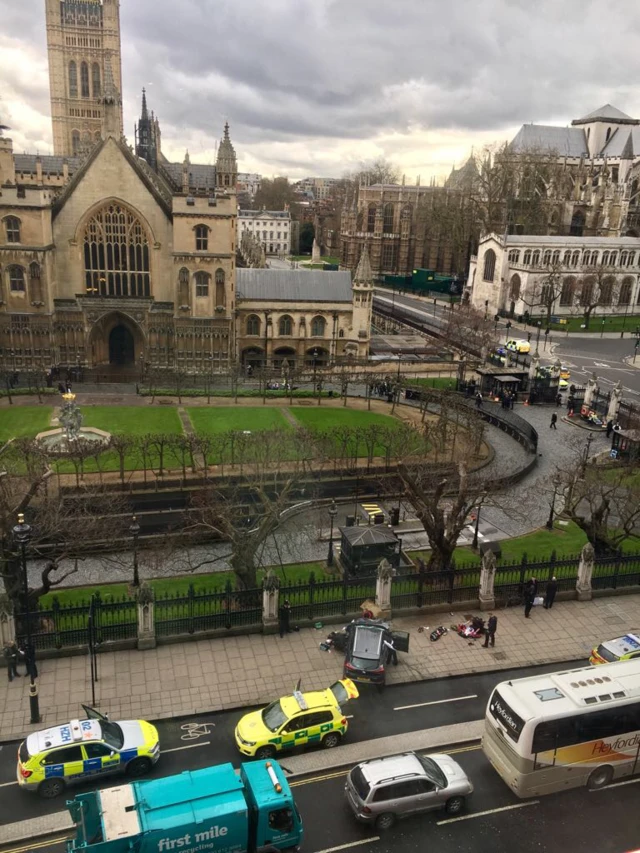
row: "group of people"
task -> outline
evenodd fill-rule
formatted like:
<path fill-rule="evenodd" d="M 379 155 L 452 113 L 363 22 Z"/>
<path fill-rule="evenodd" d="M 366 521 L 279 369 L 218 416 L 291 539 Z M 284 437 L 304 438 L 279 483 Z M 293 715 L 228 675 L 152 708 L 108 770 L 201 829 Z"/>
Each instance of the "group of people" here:
<path fill-rule="evenodd" d="M 29 655 L 29 649 L 14 642 L 5 644 L 3 652 L 7 668 L 9 682 L 13 681 L 14 677 L 21 677 L 21 673 L 18 672 L 18 665 L 24 663 L 25 667 L 25 676 L 30 675 L 30 660 L 34 673 L 34 678 L 37 677 L 37 672 L 34 654 Z"/>
<path fill-rule="evenodd" d="M 532 577 L 525 586 L 524 593 L 524 610 L 526 618 L 530 618 L 530 614 L 531 610 L 534 605 L 536 597 L 538 597 L 538 586 L 536 578 Z M 547 582 L 543 603 L 544 609 L 551 609 L 553 605 L 557 592 L 558 585 L 556 577 L 554 576 Z"/>

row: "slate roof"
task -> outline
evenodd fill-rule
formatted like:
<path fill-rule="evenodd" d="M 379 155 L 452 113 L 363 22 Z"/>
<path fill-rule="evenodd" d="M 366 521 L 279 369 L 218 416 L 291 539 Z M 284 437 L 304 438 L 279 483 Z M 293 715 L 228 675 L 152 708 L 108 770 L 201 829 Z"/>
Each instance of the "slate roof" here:
<path fill-rule="evenodd" d="M 574 120 L 571 124 L 589 123 L 598 120 L 613 122 L 619 121 L 624 122 L 632 122 L 637 123 L 637 121 L 617 108 L 608 103 L 581 118 Z"/>
<path fill-rule="evenodd" d="M 528 150 L 556 151 L 558 155 L 578 158 L 589 156 L 585 133 L 582 129 L 575 127 L 562 127 L 528 124 L 522 127 L 509 146 L 513 152 L 520 152 Z"/>
<path fill-rule="evenodd" d="M 605 157 L 623 158 L 632 159 L 640 155 L 640 127 L 628 128 L 618 127 L 600 153 L 600 156 Z"/>
<path fill-rule="evenodd" d="M 214 165 L 198 164 L 190 164 L 189 169 L 189 183 L 190 189 L 200 190 L 207 189 L 214 190 L 216 183 L 216 169 Z M 176 188 L 181 192 L 182 184 L 182 163 L 170 163 L 166 162 L 161 164 Z"/>
<path fill-rule="evenodd" d="M 253 269 L 236 269 L 236 287 L 238 300 L 261 300 L 275 302 L 352 302 L 351 274 L 347 271 L 297 270 Z"/>
<path fill-rule="evenodd" d="M 339 531 L 346 540 L 352 545 L 373 545 L 389 543 L 398 541 L 398 537 L 393 531 L 381 525 L 373 525 L 371 526 L 361 527 L 357 526 L 340 528 Z"/>
<path fill-rule="evenodd" d="M 63 173 L 63 164 L 66 158 L 69 170 L 69 174 L 72 174 L 80 165 L 82 159 L 73 157 L 67 158 L 49 155 L 41 155 L 42 167 L 44 173 Z M 14 154 L 14 160 L 16 172 L 35 173 L 36 169 L 37 154 Z"/>

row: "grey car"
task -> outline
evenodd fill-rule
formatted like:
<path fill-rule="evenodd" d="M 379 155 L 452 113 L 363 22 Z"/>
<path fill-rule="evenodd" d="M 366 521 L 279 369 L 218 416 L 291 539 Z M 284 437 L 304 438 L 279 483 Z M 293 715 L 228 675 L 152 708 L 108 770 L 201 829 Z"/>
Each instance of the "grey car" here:
<path fill-rule="evenodd" d="M 346 800 L 357 820 L 375 825 L 378 830 L 389 829 L 398 819 L 436 809 L 443 808 L 448 814 L 456 814 L 463 809 L 467 797 L 473 793 L 473 785 L 460 765 L 446 754 L 432 754 L 428 756 L 421 756 L 413 752 L 362 762 L 352 769 L 348 775 L 345 787 Z"/>

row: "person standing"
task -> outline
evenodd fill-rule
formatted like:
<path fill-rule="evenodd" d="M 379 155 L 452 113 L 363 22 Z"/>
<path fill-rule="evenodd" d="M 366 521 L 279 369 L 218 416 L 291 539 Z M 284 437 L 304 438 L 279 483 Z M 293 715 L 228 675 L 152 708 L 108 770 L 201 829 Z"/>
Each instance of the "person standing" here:
<path fill-rule="evenodd" d="M 551 609 L 553 605 L 557 591 L 557 580 L 554 575 L 547 584 L 545 593 L 544 608 L 547 609 Z"/>
<path fill-rule="evenodd" d="M 394 666 L 398 666 L 398 661 L 397 652 L 394 645 L 392 633 L 386 633 L 383 641 L 385 645 L 390 651 L 390 659 Z"/>
<path fill-rule="evenodd" d="M 290 618 L 291 606 L 289 600 L 285 599 L 283 603 L 279 608 L 279 633 L 281 638 L 283 637 L 285 632 L 289 633 L 293 632 L 290 626 Z"/>
<path fill-rule="evenodd" d="M 495 646 L 495 636 L 497 628 L 497 617 L 492 612 L 489 617 L 486 629 L 485 637 L 485 641 L 483 647 L 486 648 L 490 645 L 493 647 Z"/>
<path fill-rule="evenodd" d="M 527 584 L 524 591 L 525 613 L 525 618 L 530 618 L 530 612 L 534 604 L 536 594 L 537 586 L 535 578 L 531 578 Z"/>
<path fill-rule="evenodd" d="M 614 427 L 613 420 L 609 419 L 606 425 L 606 438 L 610 438 L 612 432 Z"/>
<path fill-rule="evenodd" d="M 557 430 L 557 420 L 558 418 L 557 413 L 554 412 L 551 417 L 550 428 L 556 430 Z"/>
<path fill-rule="evenodd" d="M 8 681 L 12 682 L 14 677 L 21 677 L 17 670 L 18 654 L 18 650 L 15 643 L 9 644 L 8 642 L 4 647 L 4 656 L 7 664 L 8 676 Z"/>

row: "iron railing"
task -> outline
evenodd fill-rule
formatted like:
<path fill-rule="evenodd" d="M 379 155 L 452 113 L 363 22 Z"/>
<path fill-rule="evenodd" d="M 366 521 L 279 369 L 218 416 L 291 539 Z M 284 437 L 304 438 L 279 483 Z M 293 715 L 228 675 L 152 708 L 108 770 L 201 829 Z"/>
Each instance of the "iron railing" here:
<path fill-rule="evenodd" d="M 174 595 L 169 594 L 156 598 L 154 612 L 156 636 L 162 637 L 196 633 L 217 629 L 231 629 L 232 627 L 262 625 L 262 589 L 234 590 L 228 581 L 223 591 L 197 591 L 192 583 L 185 592 Z"/>

